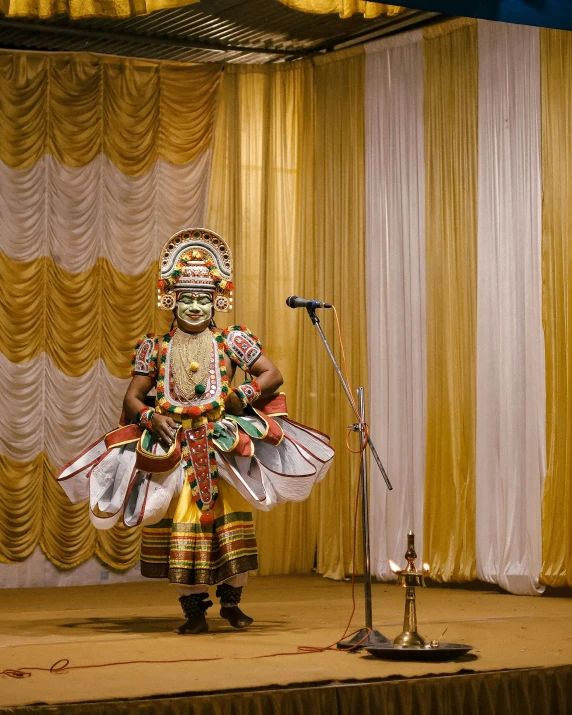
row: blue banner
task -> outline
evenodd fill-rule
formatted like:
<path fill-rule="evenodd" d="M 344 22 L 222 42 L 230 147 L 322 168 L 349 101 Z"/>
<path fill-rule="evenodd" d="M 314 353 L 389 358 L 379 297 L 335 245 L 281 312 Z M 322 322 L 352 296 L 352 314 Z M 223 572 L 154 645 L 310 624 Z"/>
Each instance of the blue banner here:
<path fill-rule="evenodd" d="M 408 8 L 441 13 L 449 15 L 478 18 L 513 23 L 567 30 L 572 30 L 572 0 L 472 0 L 468 2 L 456 2 L 452 0 L 405 0 L 404 4 Z M 382 0 L 372 0 L 378 2 Z"/>

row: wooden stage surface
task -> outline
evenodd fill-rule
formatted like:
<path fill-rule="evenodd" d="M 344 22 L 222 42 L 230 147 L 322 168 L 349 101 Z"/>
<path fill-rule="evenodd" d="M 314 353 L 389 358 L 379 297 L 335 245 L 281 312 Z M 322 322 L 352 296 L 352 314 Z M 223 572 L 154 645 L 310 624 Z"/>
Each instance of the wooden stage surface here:
<path fill-rule="evenodd" d="M 512 685 L 516 688 L 550 689 L 545 696 L 554 703 L 545 712 L 555 715 L 572 711 L 572 658 L 572 598 L 520 597 L 488 591 L 435 588 L 418 590 L 419 631 L 428 638 L 439 638 L 447 626 L 445 641 L 473 644 L 475 654 L 453 663 L 410 663 L 382 661 L 365 654 L 350 654 L 338 651 L 293 655 L 298 646 L 327 646 L 341 636 L 351 608 L 351 585 L 314 576 L 253 577 L 244 591 L 244 610 L 256 620 L 250 630 L 236 631 L 218 617 L 216 605 L 210 611 L 210 633 L 199 636 L 178 636 L 171 631 L 182 621 L 175 589 L 162 581 L 72 588 L 0 590 L 0 671 L 33 666 L 48 667 L 60 659 L 69 659 L 71 667 L 129 660 L 222 659 L 182 663 L 135 664 L 73 670 L 60 674 L 36 671 L 23 680 L 0 675 L 0 711 L 68 713 L 269 712 L 273 709 L 236 708 L 241 692 L 292 692 L 312 686 L 315 691 L 335 685 L 360 685 L 434 682 L 449 683 L 452 679 L 428 677 L 458 674 L 454 683 L 478 673 L 489 674 L 488 684 L 507 674 L 557 674 L 560 684 Z M 374 625 L 391 639 L 401 631 L 405 591 L 393 585 L 373 584 Z M 445 713 L 445 708 L 413 707 L 407 710 L 376 708 L 377 713 Z M 363 624 L 362 586 L 357 585 L 356 628 Z M 217 693 L 218 710 L 200 709 L 211 693 Z M 274 707 L 275 712 L 306 712 L 298 700 L 298 705 Z M 225 694 L 231 692 L 235 707 L 224 710 Z M 537 715 L 540 706 L 532 704 L 528 711 Z M 255 658 L 276 653 L 277 657 Z M 481 707 L 474 713 L 490 712 Z"/>

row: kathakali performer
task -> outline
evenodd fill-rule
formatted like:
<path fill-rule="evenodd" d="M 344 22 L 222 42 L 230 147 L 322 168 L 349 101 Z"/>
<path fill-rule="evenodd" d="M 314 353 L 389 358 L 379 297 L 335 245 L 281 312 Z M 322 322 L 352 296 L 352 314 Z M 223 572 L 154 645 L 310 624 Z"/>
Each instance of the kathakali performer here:
<path fill-rule="evenodd" d="M 261 344 L 249 329 L 239 324 L 220 330 L 213 321 L 214 311 L 227 312 L 232 304 L 232 260 L 229 248 L 221 237 L 207 229 L 184 229 L 168 240 L 160 254 L 159 306 L 174 313 L 176 328 L 164 336 L 144 335 L 137 344 L 133 359 L 133 376 L 124 398 L 123 426 L 105 435 L 60 471 L 57 478 L 73 503 L 89 500 L 91 522 L 99 529 L 109 529 L 120 520 L 127 527 L 144 526 L 141 550 L 141 573 L 146 577 L 167 579 L 177 587 L 186 622 L 176 630 L 181 634 L 207 632 L 206 610 L 211 606 L 207 587 L 217 585 L 221 616 L 238 629 L 253 623 L 238 607 L 249 570 L 257 569 L 257 549 L 251 507 L 267 510 L 281 502 L 306 500 L 314 484 L 323 478 L 334 456 L 326 435 L 288 419 L 284 394 L 275 394 L 283 380 L 277 367 L 264 355 Z M 230 387 L 237 368 L 245 372 L 243 384 Z"/>

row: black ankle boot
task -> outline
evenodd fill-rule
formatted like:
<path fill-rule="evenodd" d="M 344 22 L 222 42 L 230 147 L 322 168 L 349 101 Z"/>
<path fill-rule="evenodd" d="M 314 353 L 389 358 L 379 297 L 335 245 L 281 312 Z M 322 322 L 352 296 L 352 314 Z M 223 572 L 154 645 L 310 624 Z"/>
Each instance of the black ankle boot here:
<path fill-rule="evenodd" d="M 206 619 L 205 614 L 209 607 L 213 605 L 212 601 L 208 600 L 208 592 L 197 594 L 192 594 L 185 596 L 179 598 L 183 611 L 187 621 L 174 631 L 179 634 L 198 634 L 208 632 L 208 625 Z"/>
<path fill-rule="evenodd" d="M 237 588 L 223 582 L 217 587 L 216 596 L 220 598 L 221 607 L 220 612 L 220 616 L 228 621 L 233 628 L 245 628 L 253 623 L 253 619 L 242 612 L 238 605 L 240 603 L 242 592 L 242 587 Z"/>

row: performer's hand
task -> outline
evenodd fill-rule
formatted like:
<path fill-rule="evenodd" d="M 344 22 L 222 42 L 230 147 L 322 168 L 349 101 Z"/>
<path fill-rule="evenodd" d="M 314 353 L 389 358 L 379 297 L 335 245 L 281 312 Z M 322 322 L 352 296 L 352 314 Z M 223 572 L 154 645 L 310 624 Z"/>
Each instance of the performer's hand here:
<path fill-rule="evenodd" d="M 171 417 L 155 413 L 152 419 L 152 429 L 153 433 L 157 434 L 163 443 L 169 446 L 172 444 L 177 429 L 177 425 Z"/>
<path fill-rule="evenodd" d="M 225 402 L 225 412 L 231 415 L 243 415 L 244 412 L 242 403 L 239 397 L 232 391 Z"/>

